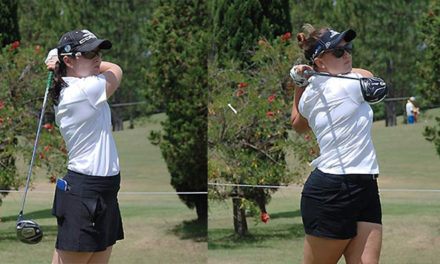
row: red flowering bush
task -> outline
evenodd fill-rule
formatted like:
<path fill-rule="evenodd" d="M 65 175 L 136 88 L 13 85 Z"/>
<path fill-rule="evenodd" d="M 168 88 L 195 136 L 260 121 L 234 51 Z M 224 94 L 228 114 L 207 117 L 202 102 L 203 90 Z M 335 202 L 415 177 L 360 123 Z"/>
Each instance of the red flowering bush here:
<path fill-rule="evenodd" d="M 232 62 L 224 69 L 219 69 L 210 64 L 209 80 L 211 89 L 208 107 L 208 136 L 209 140 L 208 155 L 208 182 L 260 185 L 285 185 L 293 183 L 300 183 L 309 171 L 309 162 L 317 155 L 318 149 L 312 136 L 306 139 L 303 135 L 298 135 L 292 132 L 290 117 L 293 99 L 294 85 L 289 75 L 289 71 L 294 61 L 298 59 L 301 55 L 296 43 L 291 40 L 291 35 L 288 33 L 270 42 L 261 39 L 255 46 L 256 51 L 252 56 L 253 67 L 246 70 L 241 69 Z M 211 186 L 209 194 L 211 198 L 224 199 L 231 197 L 241 197 L 242 205 L 248 213 L 257 216 L 259 211 L 265 213 L 265 205 L 269 202 L 271 195 L 277 189 L 262 188 Z M 265 214 L 261 219 L 266 222 L 269 216 Z M 246 93 L 238 93 L 245 87 Z M 228 105 L 232 106 L 237 112 L 231 110 Z"/>
<path fill-rule="evenodd" d="M 39 47 L 27 46 L 16 41 L 0 50 L 0 162 L 1 166 L 0 173 L 0 186 L 4 189 L 17 189 L 24 184 L 26 175 L 17 175 L 16 156 L 24 156 L 26 164 L 29 164 L 36 135 L 47 79 L 47 74 L 44 62 L 45 54 L 39 53 Z M 53 108 L 49 101 L 46 111 L 45 119 L 47 124 L 42 128 L 35 162 L 34 171 L 43 166 L 48 170 L 48 178 L 64 172 L 65 168 L 66 154 L 58 149 L 64 147 L 64 143 L 57 129 L 48 121 L 53 119 Z"/>

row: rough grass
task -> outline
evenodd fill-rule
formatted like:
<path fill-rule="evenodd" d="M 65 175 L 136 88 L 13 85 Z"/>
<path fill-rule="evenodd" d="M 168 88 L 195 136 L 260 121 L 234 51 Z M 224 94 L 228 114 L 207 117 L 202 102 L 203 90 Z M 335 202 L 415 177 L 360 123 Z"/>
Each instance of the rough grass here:
<path fill-rule="evenodd" d="M 110 263 L 207 263 L 207 257 L 206 226 L 200 226 L 195 222 L 196 212 L 187 208 L 176 195 L 154 195 L 126 194 L 120 193 L 119 198 L 125 233 L 125 239 L 118 242 L 114 247 Z M 57 232 L 56 227 L 56 220 L 51 214 L 54 185 L 48 183 L 43 170 L 37 168 L 33 186 L 34 190 L 52 191 L 49 193 L 28 193 L 25 210 L 26 217 L 37 221 L 43 228 L 44 236 L 43 241 L 36 245 L 27 245 L 16 240 L 15 229 L 15 222 L 21 206 L 23 194 L 12 193 L 3 200 L 3 204 L 0 208 L 0 259 L 0 263 L 50 263 L 52 256 Z M 160 192 L 175 191 L 170 185 L 170 177 L 164 161 L 161 156 L 159 148 L 150 144 L 147 138 L 150 130 L 160 128 L 159 120 L 163 119 L 164 115 L 158 115 L 141 123 L 133 130 L 128 129 L 114 134 L 120 158 L 121 170 L 121 192 Z"/>
<path fill-rule="evenodd" d="M 380 263 L 395 264 L 409 263 L 413 264 L 438 263 L 440 255 L 440 192 L 400 192 L 384 191 L 391 188 L 414 189 L 440 189 L 440 158 L 435 152 L 434 146 L 423 138 L 422 133 L 424 126 L 432 123 L 431 116 L 440 116 L 440 109 L 435 109 L 421 114 L 417 124 L 410 126 L 403 124 L 402 117 L 398 117 L 398 126 L 386 128 L 384 122 L 380 121 L 373 124 L 372 134 L 380 168 L 379 188 L 384 189 L 381 194 L 384 236 Z M 232 205 L 231 201 L 221 202 L 210 201 L 208 236 L 208 263 L 239 263 L 243 264 L 252 263 L 302 263 L 304 236 L 299 208 L 300 190 L 296 189 L 282 189 L 275 194 L 267 208 L 271 218 L 267 224 L 260 222 L 256 225 L 253 218 L 248 218 L 250 237 L 240 238 L 234 235 L 233 226 Z M 346 263 L 343 259 L 338 263 Z"/>

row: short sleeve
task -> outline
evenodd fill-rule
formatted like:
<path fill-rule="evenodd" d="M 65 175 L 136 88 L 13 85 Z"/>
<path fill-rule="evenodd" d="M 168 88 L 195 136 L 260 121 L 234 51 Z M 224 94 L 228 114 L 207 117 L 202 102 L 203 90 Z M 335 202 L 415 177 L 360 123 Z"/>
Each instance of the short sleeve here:
<path fill-rule="evenodd" d="M 101 103 L 106 101 L 107 100 L 106 91 L 106 83 L 105 76 L 101 74 L 96 76 L 91 76 L 83 79 L 84 84 L 83 82 L 82 88 L 84 93 L 86 94 L 87 98 L 92 106 L 96 107 Z"/>

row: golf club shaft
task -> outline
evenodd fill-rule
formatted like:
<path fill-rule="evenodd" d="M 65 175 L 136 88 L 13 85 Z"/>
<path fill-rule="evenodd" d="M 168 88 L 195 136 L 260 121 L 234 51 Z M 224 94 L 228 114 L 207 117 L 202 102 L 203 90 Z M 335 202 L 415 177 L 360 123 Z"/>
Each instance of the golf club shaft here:
<path fill-rule="evenodd" d="M 346 79 L 359 80 L 359 78 L 344 76 L 337 75 L 333 75 L 325 73 L 316 72 L 312 71 L 306 70 L 305 69 L 304 74 L 309 75 L 316 75 L 328 77 L 332 77 Z"/>
<path fill-rule="evenodd" d="M 49 91 L 51 84 L 53 76 L 53 71 L 50 71 L 48 76 L 45 93 L 41 112 L 38 126 L 37 133 L 35 141 L 32 155 L 28 174 L 23 200 L 22 206 L 18 217 L 22 216 L 29 185 L 31 175 L 35 156 L 39 138 L 44 115 Z"/>

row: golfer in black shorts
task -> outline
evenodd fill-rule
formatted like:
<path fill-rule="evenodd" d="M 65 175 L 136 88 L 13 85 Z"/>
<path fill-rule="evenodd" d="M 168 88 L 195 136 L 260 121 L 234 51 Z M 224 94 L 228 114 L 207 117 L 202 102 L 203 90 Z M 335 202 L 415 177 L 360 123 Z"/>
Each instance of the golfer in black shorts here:
<path fill-rule="evenodd" d="M 310 174 L 303 188 L 301 203 L 301 211 L 306 234 L 303 263 L 337 263 L 343 254 L 347 263 L 378 263 L 380 254 L 382 237 L 381 210 L 377 182 L 379 171 L 374 148 L 370 133 L 373 113 L 361 90 L 360 82 L 355 80 L 336 78 L 329 76 L 305 76 L 304 71 L 308 70 L 335 75 L 341 75 L 354 78 L 374 76 L 366 70 L 352 68 L 352 41 L 357 34 L 351 29 L 340 33 L 328 28 L 315 29 L 310 25 L 305 25 L 308 35 L 300 32 L 297 36 L 300 48 L 304 50 L 305 57 L 311 61 L 310 65 L 297 65 L 292 68 L 291 75 L 296 83 L 292 113 L 292 123 L 296 132 L 301 133 L 311 128 L 316 136 L 320 149 L 320 156 L 310 164 L 317 168 Z"/>
<path fill-rule="evenodd" d="M 98 39 L 94 34 L 87 30 L 74 30 L 63 35 L 59 41 L 57 49 L 50 52 L 46 62 L 48 70 L 54 70 L 54 84 L 51 93 L 55 106 L 55 114 L 56 122 L 65 141 L 69 155 L 68 172 L 64 178 L 58 180 L 53 206 L 53 214 L 57 217 L 58 227 L 58 234 L 52 263 L 108 263 L 113 246 L 117 240 L 123 239 L 123 228 L 117 199 L 120 183 L 119 161 L 116 147 L 111 132 L 111 119 L 110 110 L 107 100 L 117 89 L 122 79 L 122 70 L 118 65 L 108 62 L 101 61 L 100 51 L 106 49 L 110 49 L 112 45 L 109 40 Z"/>

